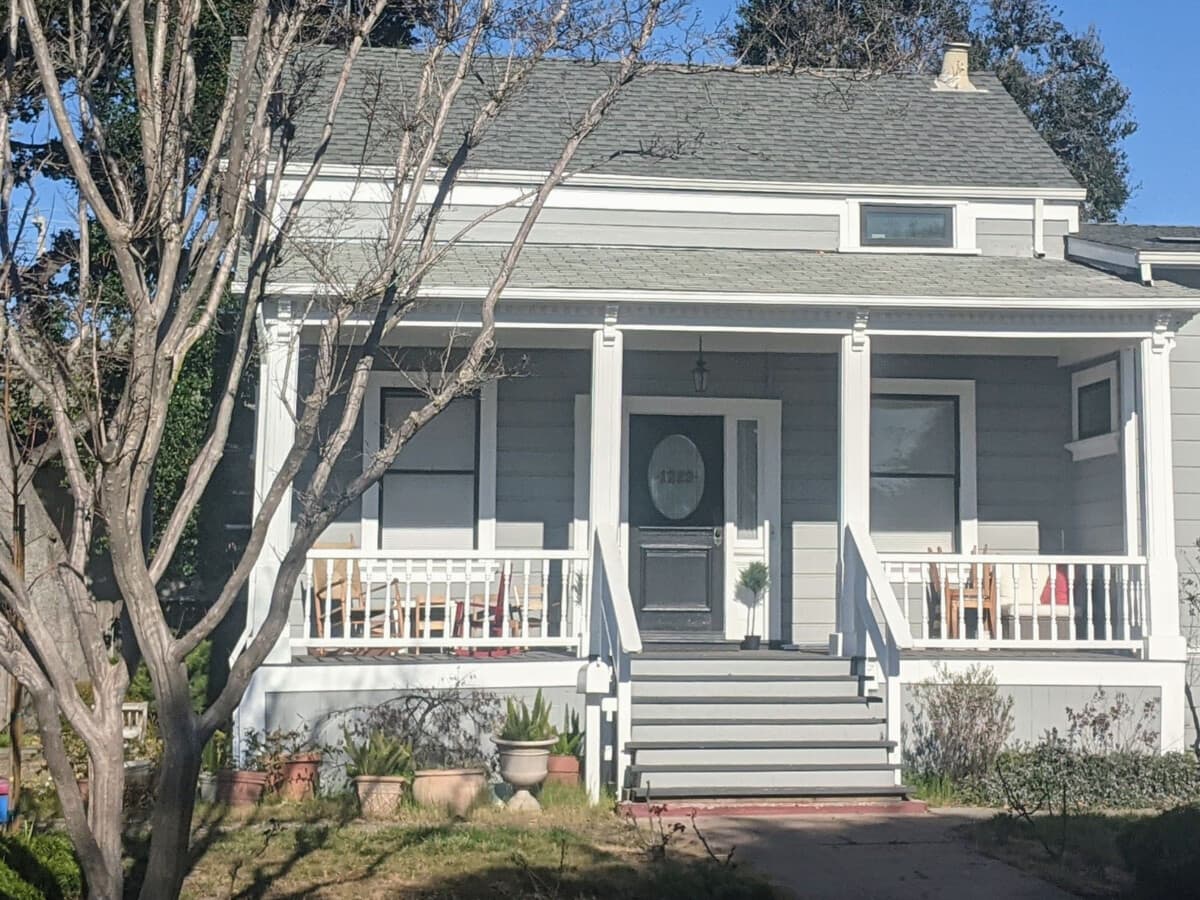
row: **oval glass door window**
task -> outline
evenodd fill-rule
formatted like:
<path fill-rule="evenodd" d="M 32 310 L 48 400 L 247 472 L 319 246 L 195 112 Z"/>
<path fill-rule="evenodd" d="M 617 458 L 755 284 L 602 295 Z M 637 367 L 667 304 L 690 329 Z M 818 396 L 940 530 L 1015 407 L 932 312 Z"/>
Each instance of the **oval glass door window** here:
<path fill-rule="evenodd" d="M 666 518 L 673 521 L 684 520 L 696 510 L 704 493 L 705 467 L 700 451 L 691 439 L 679 433 L 666 436 L 657 444 L 650 457 L 647 476 L 651 498 L 656 509 Z"/>

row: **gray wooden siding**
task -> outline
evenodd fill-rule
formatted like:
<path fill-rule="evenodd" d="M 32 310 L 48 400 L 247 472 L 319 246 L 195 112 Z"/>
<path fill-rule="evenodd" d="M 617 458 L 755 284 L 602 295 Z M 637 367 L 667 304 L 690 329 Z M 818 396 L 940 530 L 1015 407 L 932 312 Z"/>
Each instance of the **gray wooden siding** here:
<path fill-rule="evenodd" d="M 1073 527 L 1068 552 L 1082 554 L 1123 553 L 1124 533 L 1123 485 L 1124 481 L 1122 460 L 1119 453 L 1071 463 Z"/>
<path fill-rule="evenodd" d="M 1033 255 L 1033 220 L 978 218 L 976 222 L 976 244 L 984 256 L 1005 256 L 1028 257 Z M 1068 221 L 1047 219 L 1044 223 L 1044 249 L 1047 257 L 1061 260 L 1064 256 L 1064 237 L 1068 232 Z"/>
<path fill-rule="evenodd" d="M 835 215 L 773 214 L 588 209 L 551 207 L 542 211 L 529 239 L 533 243 L 621 245 L 626 246 L 836 250 L 839 237 L 839 218 Z M 309 238 L 369 238 L 382 234 L 388 209 L 385 204 L 312 201 L 306 205 L 297 231 Z M 437 232 L 438 239 L 447 240 L 471 226 L 463 239 L 478 242 L 510 242 L 525 212 L 522 208 L 498 209 L 483 221 L 471 225 L 489 212 L 490 207 L 458 205 L 444 209 Z"/>
<path fill-rule="evenodd" d="M 498 548 L 559 549 L 568 548 L 573 517 L 574 465 L 574 397 L 590 392 L 591 365 L 588 351 L 554 350 L 506 351 L 504 356 L 514 361 L 527 356 L 527 375 L 502 380 L 498 385 L 497 420 L 497 515 L 496 536 Z"/>

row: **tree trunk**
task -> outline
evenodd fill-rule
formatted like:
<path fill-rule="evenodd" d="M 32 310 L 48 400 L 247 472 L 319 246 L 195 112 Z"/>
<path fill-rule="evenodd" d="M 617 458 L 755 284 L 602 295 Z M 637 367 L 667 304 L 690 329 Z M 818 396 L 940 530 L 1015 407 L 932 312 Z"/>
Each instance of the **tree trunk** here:
<path fill-rule="evenodd" d="M 88 825 L 100 850 L 105 876 L 100 884 L 93 884 L 93 876 L 88 879 L 88 900 L 120 900 L 123 895 L 124 868 L 123 863 L 123 803 L 125 779 L 123 741 L 118 728 L 115 746 L 104 748 L 102 753 L 94 754 L 89 771 L 87 810 Z"/>
<path fill-rule="evenodd" d="M 190 868 L 189 849 L 192 819 L 194 810 L 196 783 L 200 768 L 201 750 L 198 736 L 189 728 L 190 734 L 176 734 L 165 742 L 151 820 L 149 855 L 139 895 L 142 900 L 160 900 L 177 897 L 181 890 L 183 880 Z"/>

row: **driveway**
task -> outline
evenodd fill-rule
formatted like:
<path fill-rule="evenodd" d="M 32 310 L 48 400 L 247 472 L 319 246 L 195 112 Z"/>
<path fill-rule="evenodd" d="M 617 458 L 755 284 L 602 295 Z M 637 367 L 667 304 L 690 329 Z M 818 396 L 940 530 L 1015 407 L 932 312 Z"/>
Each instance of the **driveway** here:
<path fill-rule="evenodd" d="M 972 849 L 954 830 L 979 815 L 967 811 L 938 811 L 923 815 L 828 815 L 758 818 L 699 818 L 699 828 L 718 854 L 735 845 L 735 859 L 763 874 L 795 897 L 810 900 L 875 900 L 941 898 L 948 900 L 1068 900 L 1072 895 Z"/>

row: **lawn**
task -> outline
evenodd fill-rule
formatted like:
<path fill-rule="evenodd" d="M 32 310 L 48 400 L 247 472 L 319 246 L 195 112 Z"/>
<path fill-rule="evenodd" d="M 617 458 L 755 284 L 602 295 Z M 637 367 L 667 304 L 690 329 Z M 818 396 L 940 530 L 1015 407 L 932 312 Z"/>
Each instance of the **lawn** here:
<path fill-rule="evenodd" d="M 757 877 L 742 868 L 722 866 L 707 856 L 693 834 L 674 835 L 665 854 L 654 851 L 657 842 L 644 821 L 638 828 L 610 811 L 566 803 L 549 805 L 541 814 L 518 816 L 501 809 L 479 808 L 460 821 L 413 808 L 405 811 L 396 822 L 376 824 L 349 819 L 337 804 L 303 810 L 266 806 L 237 821 L 213 810 L 201 811 L 199 832 L 204 851 L 185 885 L 183 897 L 192 900 L 223 898 L 448 898 L 523 898 L 527 900 L 575 900 L 608 898 L 773 898 L 777 894 Z M 301 821 L 315 811 L 326 814 L 324 822 Z M 204 821 L 219 814 L 218 824 Z"/>
<path fill-rule="evenodd" d="M 1136 897 L 1183 896 L 1193 888 L 1200 873 L 1200 807 L 1184 807 L 1166 812 L 1073 813 L 1066 816 L 1040 815 L 1028 821 L 1003 814 L 967 827 L 968 836 L 981 851 L 1083 897 Z"/>

